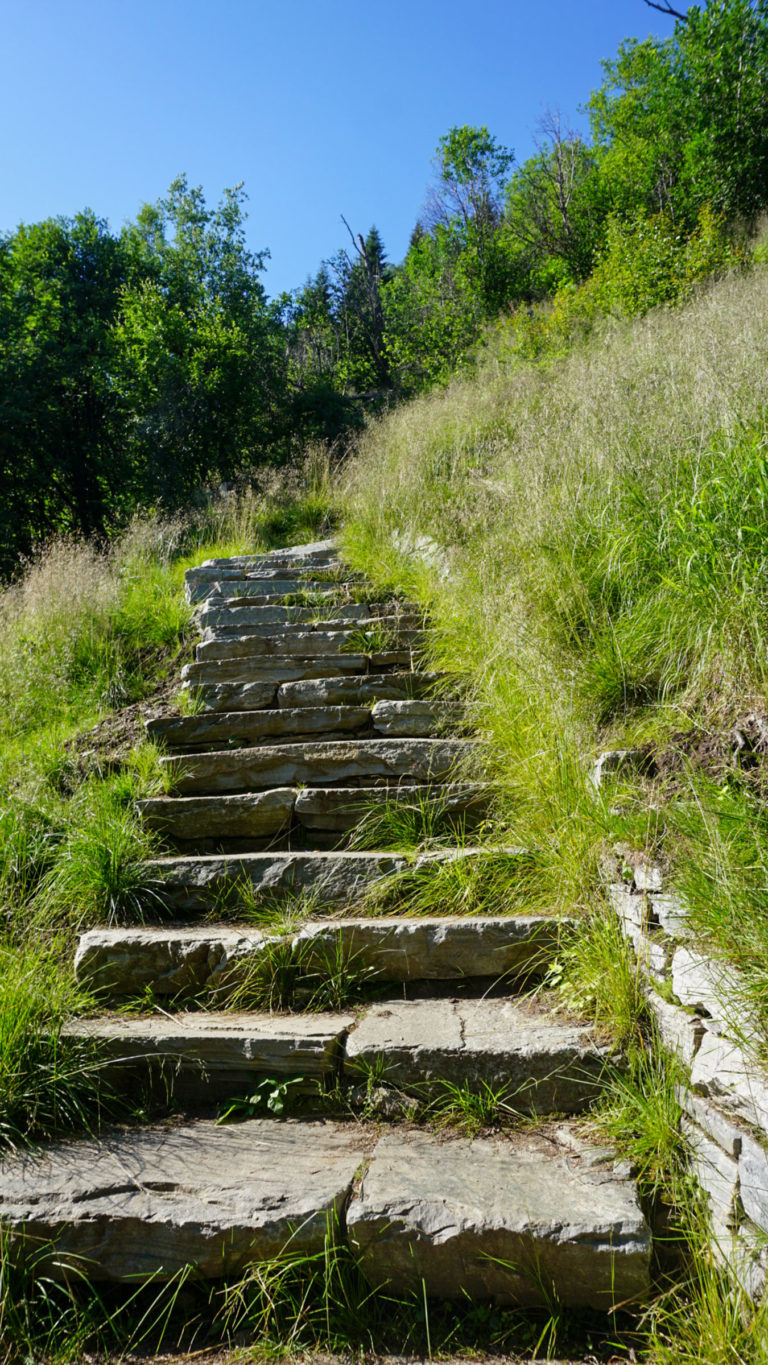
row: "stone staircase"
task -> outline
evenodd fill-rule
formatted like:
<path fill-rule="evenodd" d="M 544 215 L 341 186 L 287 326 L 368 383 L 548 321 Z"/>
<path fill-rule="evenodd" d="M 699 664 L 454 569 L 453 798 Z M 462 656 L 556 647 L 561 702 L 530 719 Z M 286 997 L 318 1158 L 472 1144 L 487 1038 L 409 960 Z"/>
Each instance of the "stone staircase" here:
<path fill-rule="evenodd" d="M 426 871 L 435 860 L 489 857 L 462 837 L 483 810 L 485 795 L 472 770 L 473 744 L 459 732 L 454 705 L 440 697 L 435 676 L 417 668 L 426 623 L 415 605 L 370 600 L 366 584 L 345 569 L 332 542 L 207 563 L 186 576 L 202 634 L 195 661 L 183 671 L 196 713 L 148 723 L 149 735 L 165 748 L 169 794 L 142 802 L 143 819 L 164 836 L 169 852 L 146 867 L 151 884 L 145 925 L 85 931 L 76 954 L 77 976 L 104 1002 L 105 1014 L 73 1022 L 69 1034 L 98 1046 L 108 1086 L 149 1107 L 153 1121 L 11 1157 L 0 1164 L 0 1221 L 15 1244 L 34 1249 L 39 1267 L 60 1278 L 73 1261 L 91 1279 L 166 1278 L 192 1263 L 204 1277 L 234 1276 L 252 1262 L 321 1250 L 330 1225 L 355 1249 L 370 1284 L 437 1297 L 539 1305 L 556 1296 L 562 1304 L 608 1309 L 642 1299 L 649 1290 L 651 1235 L 629 1170 L 587 1138 L 577 1119 L 599 1094 L 611 1050 L 581 1022 L 563 1019 L 525 989 L 557 950 L 560 923 L 538 915 L 413 917 L 375 911 L 370 890 L 398 873 Z M 357 846 L 378 813 L 416 806 L 456 822 L 456 844 L 412 855 Z M 463 1098 L 494 1095 L 520 1122 L 470 1139 L 427 1121 Z M 216 1122 L 217 1107 L 260 1115 L 269 1087 L 282 1099 L 291 1089 L 293 1117 Z"/>

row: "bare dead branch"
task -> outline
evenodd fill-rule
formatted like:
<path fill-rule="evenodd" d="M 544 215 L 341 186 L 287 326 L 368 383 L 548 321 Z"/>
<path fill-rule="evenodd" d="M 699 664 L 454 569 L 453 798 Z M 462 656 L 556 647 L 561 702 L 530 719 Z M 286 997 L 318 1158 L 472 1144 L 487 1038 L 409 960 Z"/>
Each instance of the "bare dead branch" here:
<path fill-rule="evenodd" d="M 675 18 L 683 22 L 687 22 L 688 15 L 676 10 L 666 1 L 666 3 L 657 3 L 657 0 L 643 0 L 648 6 L 662 13 Z"/>

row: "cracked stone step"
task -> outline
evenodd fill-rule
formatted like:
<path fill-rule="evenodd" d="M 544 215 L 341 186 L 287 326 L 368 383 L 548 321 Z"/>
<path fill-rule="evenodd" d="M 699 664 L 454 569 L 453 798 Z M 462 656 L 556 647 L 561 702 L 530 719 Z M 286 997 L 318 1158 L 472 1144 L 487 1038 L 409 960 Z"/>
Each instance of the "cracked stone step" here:
<path fill-rule="evenodd" d="M 350 908 L 359 903 L 368 887 L 375 881 L 404 870 L 408 864 L 404 856 L 391 853 L 345 851 L 341 852 L 307 851 L 162 857 L 143 864 L 146 875 L 157 883 L 157 893 L 168 908 L 183 915 L 201 912 L 236 913 L 255 901 L 304 893 L 319 905 L 344 904 Z"/>
<path fill-rule="evenodd" d="M 346 1053 L 349 1068 L 372 1074 L 397 1087 L 415 1088 L 421 1094 L 439 1094 L 445 1082 L 475 1090 L 484 1083 L 495 1089 L 506 1088 L 507 1102 L 516 1110 L 528 1113 L 579 1113 L 596 1099 L 611 1049 L 597 1043 L 584 1025 L 567 1023 L 530 1002 L 489 998 L 478 1000 L 422 1000 L 383 1003 L 369 1008 L 348 1038 Z"/>
<path fill-rule="evenodd" d="M 561 935 L 573 923 L 531 914 L 489 917 L 439 917 L 324 920 L 306 923 L 291 937 L 299 961 L 308 969 L 322 968 L 324 963 L 340 958 L 355 968 L 393 982 L 515 978 L 542 973 L 558 950 Z M 221 996 L 246 975 L 274 937 L 266 930 L 210 924 L 192 927 L 178 926 L 92 929 L 81 935 L 75 959 L 76 978 L 92 991 L 116 997 L 145 994 L 148 989 L 158 998 L 198 995 Z"/>
<path fill-rule="evenodd" d="M 340 598 L 353 599 L 361 587 L 361 581 L 349 576 L 342 579 L 314 578 L 297 576 L 293 578 L 270 579 L 255 577 L 221 578 L 184 585 L 187 601 L 192 605 L 205 601 L 212 605 L 218 605 L 221 600 L 241 599 L 260 605 L 278 604 L 293 605 L 295 600 L 310 597 L 317 602 L 336 601 Z M 286 597 L 292 601 L 285 602 Z"/>
<path fill-rule="evenodd" d="M 258 667 L 262 658 L 285 657 L 310 658 L 322 657 L 343 658 L 353 652 L 352 646 L 357 646 L 354 657 L 360 657 L 360 638 L 358 630 L 342 630 L 320 631 L 315 629 L 311 631 L 286 630 L 279 634 L 264 635 L 250 634 L 222 639 L 205 640 L 196 646 L 196 658 L 197 662 L 244 660 L 255 661 Z M 392 632 L 393 637 L 388 649 L 371 651 L 372 659 L 394 654 L 400 658 L 424 643 L 424 631 L 399 629 Z"/>
<path fill-rule="evenodd" d="M 607 1150 L 589 1144 L 566 1125 L 501 1138 L 447 1139 L 419 1131 L 385 1134 L 378 1142 L 359 1189 L 346 1213 L 348 1234 L 368 1280 L 394 1293 L 426 1293 L 428 1297 L 550 1308 L 553 1301 L 569 1307 L 609 1309 L 646 1298 L 650 1290 L 651 1235 L 633 1183 Z"/>
<path fill-rule="evenodd" d="M 249 576 L 242 571 L 214 570 L 185 579 L 185 594 L 187 602 L 192 605 L 206 600 L 240 598 L 253 598 L 260 602 L 279 602 L 284 598 L 307 594 L 318 595 L 342 592 L 348 593 L 353 584 L 353 579 L 331 582 L 326 578 L 302 577 L 298 572 L 291 576 L 281 572 L 275 577 L 265 577 Z"/>
<path fill-rule="evenodd" d="M 418 699 L 429 693 L 442 679 L 442 675 L 435 673 L 416 673 L 409 671 L 394 671 L 388 674 L 316 678 L 282 683 L 277 691 L 277 707 L 297 708 L 330 705 L 371 705 L 380 700 L 407 700 Z"/>
<path fill-rule="evenodd" d="M 224 661 L 215 661 L 186 664 L 181 672 L 182 682 L 196 691 L 206 685 L 235 684 L 241 687 L 253 683 L 272 686 L 273 691 L 284 682 L 318 678 L 361 674 L 367 665 L 364 655 L 351 653 L 329 658 L 321 656 L 304 660 L 288 656 L 257 657 Z"/>
<path fill-rule="evenodd" d="M 392 638 L 405 631 L 424 632 L 424 620 L 414 617 L 364 617 L 357 623 L 351 624 L 342 620 L 322 620 L 315 615 L 310 619 L 286 622 L 231 624 L 227 622 L 204 626 L 200 623 L 202 645 L 273 637 L 290 640 L 302 634 L 346 633 L 384 631 Z"/>
<path fill-rule="evenodd" d="M 297 793 L 294 809 L 296 819 L 306 830 L 342 834 L 354 829 L 366 816 L 373 817 L 382 806 L 423 809 L 429 807 L 442 816 L 462 815 L 478 817 L 488 806 L 488 792 L 477 785 L 446 785 L 436 787 L 418 785 L 388 789 L 383 793 L 381 787 L 325 788 L 307 787 Z"/>
<path fill-rule="evenodd" d="M 467 741 L 438 739 L 341 739 L 329 743 L 287 744 L 161 758 L 160 765 L 171 773 L 175 789 L 180 794 L 247 791 L 300 785 L 323 786 L 332 784 L 367 785 L 373 779 L 396 783 L 404 780 L 419 783 L 447 780 L 472 753 L 474 745 Z"/>
<path fill-rule="evenodd" d="M 262 792 L 210 797 L 150 798 L 137 802 L 137 808 L 145 825 L 162 832 L 171 838 L 186 841 L 206 839 L 231 838 L 262 841 L 274 838 L 287 831 L 291 824 L 298 790 L 288 788 L 278 788 Z"/>
<path fill-rule="evenodd" d="M 358 625 L 371 619 L 408 619 L 420 624 L 425 614 L 414 604 L 400 603 L 396 612 L 391 603 L 377 602 L 350 603 L 323 607 L 321 621 L 317 607 L 270 605 L 263 606 L 239 605 L 236 600 L 228 600 L 218 605 L 206 605 L 199 609 L 198 620 L 201 629 L 215 628 L 221 626 L 230 629 L 276 626 L 315 625 L 338 628 L 339 622 L 352 622 Z"/>
<path fill-rule="evenodd" d="M 254 1011 L 248 1013 L 197 1011 L 184 1013 L 100 1017 L 74 1021 L 64 1028 L 65 1037 L 97 1044 L 101 1070 L 112 1089 L 123 1092 L 145 1083 L 161 1098 L 201 1105 L 252 1091 L 259 1077 L 293 1078 L 301 1090 L 317 1095 L 319 1085 L 330 1083 L 342 1063 L 344 1039 L 354 1022 L 354 1014 L 309 1013 L 284 1016 Z"/>
<path fill-rule="evenodd" d="M 283 737 L 298 741 L 313 737 L 354 732 L 367 728 L 371 722 L 371 707 L 335 706 L 334 707 L 265 709 L 251 712 L 217 712 L 178 717 L 164 717 L 146 721 L 146 731 L 148 738 L 171 749 L 196 746 L 233 744 L 246 746 Z"/>
<path fill-rule="evenodd" d="M 215 1278 L 237 1273 L 254 1262 L 272 1260 L 285 1251 L 297 1256 L 322 1253 L 330 1223 L 342 1212 L 365 1151 L 365 1135 L 354 1125 L 255 1119 L 223 1127 L 209 1122 L 121 1131 L 100 1139 L 64 1143 L 6 1157 L 0 1164 L 0 1220 L 14 1257 L 26 1251 L 39 1274 L 63 1280 L 86 1265 L 89 1279 L 105 1281 L 168 1279 L 190 1264 L 204 1277 Z M 45 1249 L 54 1242 L 56 1249 L 46 1256 Z"/>

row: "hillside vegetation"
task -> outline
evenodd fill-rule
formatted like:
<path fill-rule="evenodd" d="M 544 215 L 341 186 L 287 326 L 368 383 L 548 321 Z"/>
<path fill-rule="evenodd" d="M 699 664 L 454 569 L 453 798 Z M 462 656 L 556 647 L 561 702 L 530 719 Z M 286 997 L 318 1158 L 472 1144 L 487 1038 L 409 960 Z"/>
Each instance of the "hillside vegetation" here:
<path fill-rule="evenodd" d="M 436 664 L 465 678 L 468 706 L 488 745 L 498 790 L 497 823 L 508 840 L 535 849 L 538 873 L 525 894 L 566 909 L 593 906 L 602 842 L 624 838 L 663 853 L 695 910 L 701 933 L 714 948 L 745 965 L 757 996 L 768 1004 L 768 919 L 764 901 L 768 863 L 768 826 L 764 815 L 768 669 L 766 651 L 768 319 L 768 270 L 759 266 L 707 288 L 679 311 L 659 310 L 634 323 L 605 319 L 588 341 L 532 364 L 505 355 L 505 330 L 500 330 L 475 379 L 461 380 L 370 427 L 347 477 L 347 543 L 357 562 L 429 600 L 440 630 Z M 589 759 L 603 748 L 639 746 L 654 760 L 656 774 L 598 799 L 588 780 Z M 426 535 L 446 552 L 415 564 L 407 551 Z"/>

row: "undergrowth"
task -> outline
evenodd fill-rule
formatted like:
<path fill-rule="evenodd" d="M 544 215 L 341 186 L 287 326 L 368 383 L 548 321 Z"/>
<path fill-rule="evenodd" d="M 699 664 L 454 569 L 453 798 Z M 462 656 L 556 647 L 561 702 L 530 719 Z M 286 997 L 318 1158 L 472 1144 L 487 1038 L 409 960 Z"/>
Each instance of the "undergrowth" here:
<path fill-rule="evenodd" d="M 140 704 L 166 704 L 175 692 L 177 673 L 191 642 L 190 612 L 183 595 L 184 570 L 206 558 L 258 550 L 326 534 L 329 515 L 329 468 L 319 457 L 312 457 L 303 470 L 269 475 L 241 493 L 207 500 L 186 516 L 167 518 L 152 513 L 136 518 L 122 537 L 108 547 L 66 539 L 41 548 L 0 596 L 0 1132 L 0 1145 L 96 1125 L 109 1106 L 96 1049 L 66 1037 L 66 1021 L 91 1005 L 75 982 L 72 968 L 77 934 L 88 927 L 156 919 L 160 910 L 159 885 L 145 863 L 159 851 L 156 837 L 142 827 L 136 813 L 136 799 L 163 791 L 165 781 L 155 748 L 143 739 Z"/>

